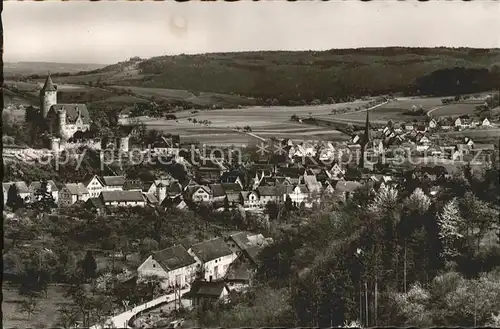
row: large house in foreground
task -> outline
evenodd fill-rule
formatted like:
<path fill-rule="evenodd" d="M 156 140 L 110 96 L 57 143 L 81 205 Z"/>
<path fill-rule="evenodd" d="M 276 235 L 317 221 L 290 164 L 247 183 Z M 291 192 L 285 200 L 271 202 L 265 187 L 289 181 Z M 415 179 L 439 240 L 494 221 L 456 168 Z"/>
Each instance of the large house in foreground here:
<path fill-rule="evenodd" d="M 216 238 L 193 245 L 188 251 L 201 265 L 205 281 L 214 281 L 222 279 L 225 276 L 230 264 L 235 260 L 237 256 L 227 245 L 223 238 Z"/>
<path fill-rule="evenodd" d="M 162 284 L 162 288 L 165 289 L 177 285 L 182 288 L 194 280 L 198 264 L 194 257 L 188 253 L 186 249 L 181 245 L 177 245 L 153 253 L 137 268 L 138 278 L 150 276 L 157 276 L 163 279 Z"/>

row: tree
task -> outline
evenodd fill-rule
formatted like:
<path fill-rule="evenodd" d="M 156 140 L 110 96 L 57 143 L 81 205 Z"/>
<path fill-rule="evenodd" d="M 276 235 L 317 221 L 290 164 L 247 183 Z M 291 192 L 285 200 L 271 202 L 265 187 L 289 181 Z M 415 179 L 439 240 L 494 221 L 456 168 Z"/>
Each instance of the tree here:
<path fill-rule="evenodd" d="M 92 253 L 92 251 L 88 250 L 85 257 L 81 262 L 81 267 L 83 271 L 83 274 L 86 279 L 95 278 L 96 274 L 97 264 L 95 259 Z"/>
<path fill-rule="evenodd" d="M 345 130 L 347 134 L 352 134 L 354 131 L 354 126 L 350 123 L 346 126 Z"/>
<path fill-rule="evenodd" d="M 37 311 L 39 300 L 38 301 L 38 296 L 35 294 L 31 294 L 31 295 L 21 301 L 19 307 L 19 311 L 27 314 L 28 320 L 31 320 L 31 316 Z"/>
<path fill-rule="evenodd" d="M 34 194 L 34 201 L 32 205 L 33 208 L 38 210 L 42 212 L 47 212 L 52 209 L 57 207 L 55 200 L 49 188 L 49 183 L 46 181 L 42 181 L 40 187 Z"/>
<path fill-rule="evenodd" d="M 455 198 L 445 204 L 441 213 L 438 217 L 439 232 L 439 236 L 443 246 L 443 257 L 450 259 L 456 257 L 459 251 L 459 247 L 464 237 L 463 232 L 464 221 L 459 212 L 458 203 L 456 198 Z"/>
<path fill-rule="evenodd" d="M 430 198 L 426 195 L 421 188 L 416 188 L 413 192 L 404 202 L 404 214 L 398 226 L 398 231 L 403 239 L 403 280 L 404 292 L 407 293 L 407 243 L 415 230 L 423 225 L 423 217 L 427 212 L 431 204 Z"/>
<path fill-rule="evenodd" d="M 159 246 L 158 242 L 155 240 L 147 237 L 142 240 L 142 241 L 140 249 L 141 255 L 145 256 L 150 254 L 153 250 L 154 251 L 158 250 Z"/>
<path fill-rule="evenodd" d="M 20 196 L 17 185 L 15 184 L 11 184 L 8 191 L 6 205 L 10 207 L 14 211 L 24 206 L 24 202 Z"/>

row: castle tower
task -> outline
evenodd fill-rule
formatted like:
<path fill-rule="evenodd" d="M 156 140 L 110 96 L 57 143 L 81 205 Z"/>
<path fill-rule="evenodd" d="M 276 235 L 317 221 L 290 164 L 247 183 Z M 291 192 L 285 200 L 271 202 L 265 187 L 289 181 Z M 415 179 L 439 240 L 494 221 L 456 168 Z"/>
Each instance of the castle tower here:
<path fill-rule="evenodd" d="M 58 116 L 59 120 L 58 119 L 59 125 L 59 136 L 61 136 L 61 138 L 66 139 L 70 137 L 71 136 L 67 136 L 66 129 L 66 110 L 61 110 L 58 112 Z"/>
<path fill-rule="evenodd" d="M 124 153 L 129 152 L 129 138 L 128 136 L 126 137 L 121 137 L 119 140 L 119 152 L 123 152 Z"/>
<path fill-rule="evenodd" d="M 166 186 L 161 182 L 157 185 L 156 189 L 158 202 L 161 204 L 166 197 Z"/>
<path fill-rule="evenodd" d="M 40 108 L 42 111 L 43 117 L 46 118 L 49 110 L 52 105 L 57 104 L 57 88 L 53 83 L 49 73 L 47 77 L 44 85 L 40 92 Z"/>

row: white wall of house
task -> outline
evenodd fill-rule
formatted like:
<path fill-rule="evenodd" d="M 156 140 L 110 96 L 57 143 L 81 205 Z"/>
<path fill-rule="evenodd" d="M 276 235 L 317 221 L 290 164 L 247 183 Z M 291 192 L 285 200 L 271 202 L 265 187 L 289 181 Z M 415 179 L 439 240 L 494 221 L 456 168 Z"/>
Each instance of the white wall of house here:
<path fill-rule="evenodd" d="M 123 191 L 123 186 L 119 185 L 121 186 L 104 186 L 103 189 L 105 191 Z"/>
<path fill-rule="evenodd" d="M 291 200 L 296 203 L 299 204 L 307 200 L 308 196 L 307 194 L 301 192 L 299 187 L 295 187 L 295 188 L 292 193 L 289 194 Z"/>
<path fill-rule="evenodd" d="M 259 206 L 259 197 L 254 193 L 250 193 L 248 196 L 248 200 L 245 200 L 244 205 L 247 208 L 255 208 Z"/>
<path fill-rule="evenodd" d="M 260 205 L 263 206 L 264 206 L 271 201 L 276 202 L 276 196 L 261 196 L 260 199 Z"/>
<path fill-rule="evenodd" d="M 167 272 L 151 255 L 137 268 L 139 278 L 150 275 L 155 275 L 165 279 L 161 285 L 163 289 L 174 286 L 177 282 L 181 287 L 192 283 L 196 275 L 197 263 L 192 264 L 184 267 Z"/>
<path fill-rule="evenodd" d="M 97 177 L 98 176 L 94 176 L 91 180 L 87 185 L 86 187 L 89 191 L 91 199 L 92 198 L 96 198 L 100 195 L 103 190 L 103 186 Z"/>
<path fill-rule="evenodd" d="M 210 199 L 210 194 L 208 193 L 204 190 L 200 188 L 201 189 L 199 189 L 193 193 L 192 197 L 192 201 L 195 202 L 208 202 Z"/>
<path fill-rule="evenodd" d="M 226 274 L 228 270 L 230 264 L 237 258 L 236 254 L 232 253 L 228 255 L 203 263 L 190 248 L 188 251 L 204 268 L 205 274 L 205 280 L 208 281 L 212 280 L 213 281 L 223 278 Z"/>
<path fill-rule="evenodd" d="M 82 196 L 75 195 L 77 194 L 72 194 L 65 188 L 63 188 L 59 193 L 59 204 L 63 206 L 66 206 L 71 205 L 77 202 L 78 201 L 87 201 L 91 195 L 87 194 L 83 194 Z"/>
<path fill-rule="evenodd" d="M 144 207 L 145 205 L 145 201 L 114 201 L 110 202 L 105 202 L 105 205 L 108 206 L 131 207 L 134 206 L 139 206 Z"/>

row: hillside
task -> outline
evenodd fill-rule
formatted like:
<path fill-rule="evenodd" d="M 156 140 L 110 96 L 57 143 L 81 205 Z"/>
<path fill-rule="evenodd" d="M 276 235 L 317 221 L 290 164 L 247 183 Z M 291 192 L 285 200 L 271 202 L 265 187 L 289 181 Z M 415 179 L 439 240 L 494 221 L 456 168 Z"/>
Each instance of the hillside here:
<path fill-rule="evenodd" d="M 291 100 L 309 102 L 316 98 L 325 101 L 330 97 L 339 98 L 396 92 L 418 94 L 420 89 L 427 90 L 426 86 L 435 86 L 442 79 L 447 83 L 470 79 L 475 81 L 464 85 L 461 90 L 475 92 L 486 87 L 490 90 L 500 79 L 500 49 L 438 48 L 364 48 L 360 49 L 338 49 L 326 51 L 283 51 L 261 52 L 217 53 L 194 55 L 160 56 L 144 60 L 136 58 L 82 74 L 60 77 L 60 83 L 102 83 L 111 85 L 134 86 L 149 88 L 160 88 L 242 95 L 265 99 L 274 98 L 286 105 Z M 474 69 L 472 73 L 451 70 L 440 74 L 431 74 L 437 70 L 459 68 Z M 454 87 L 447 87 L 442 92 L 453 93 Z M 494 70 L 494 77 L 488 74 Z M 496 64 L 498 69 L 491 70 Z"/>
<path fill-rule="evenodd" d="M 85 71 L 95 70 L 107 66 L 103 64 L 69 63 L 41 62 L 4 62 L 3 68 L 5 77 L 9 78 L 22 76 L 29 75 L 44 75 L 48 72 L 57 73 L 76 73 L 80 72 Z"/>

